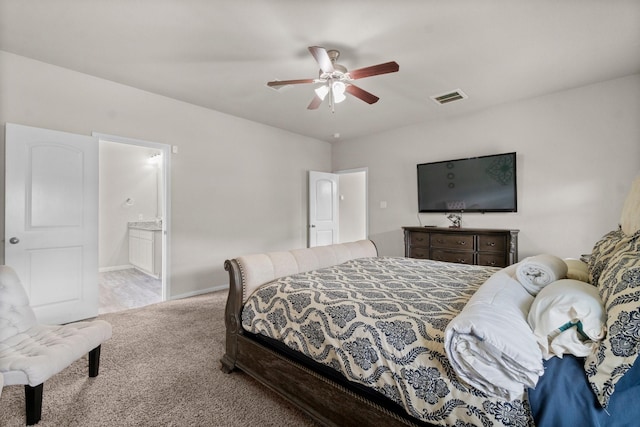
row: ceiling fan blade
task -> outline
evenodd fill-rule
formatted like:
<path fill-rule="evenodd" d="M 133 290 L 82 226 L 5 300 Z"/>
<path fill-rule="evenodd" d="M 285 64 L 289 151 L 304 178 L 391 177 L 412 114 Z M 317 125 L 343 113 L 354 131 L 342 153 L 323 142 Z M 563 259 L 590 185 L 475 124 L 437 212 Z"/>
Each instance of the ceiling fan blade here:
<path fill-rule="evenodd" d="M 311 110 L 315 110 L 316 109 L 322 104 L 323 100 L 317 95 L 316 94 L 308 106 L 307 109 Z"/>
<path fill-rule="evenodd" d="M 376 65 L 362 68 L 350 71 L 349 74 L 353 80 L 377 75 L 395 72 L 399 71 L 399 65 L 394 61 Z"/>
<path fill-rule="evenodd" d="M 379 99 L 378 97 L 354 85 L 351 84 L 346 87 L 345 91 L 350 94 L 370 104 L 376 103 Z"/>
<path fill-rule="evenodd" d="M 299 79 L 295 80 L 285 80 L 281 81 L 277 80 L 268 82 L 266 86 L 272 87 L 276 89 L 278 89 L 282 86 L 296 84 L 301 84 L 314 83 L 316 79 Z"/>
<path fill-rule="evenodd" d="M 325 73 L 334 73 L 334 68 L 330 58 L 327 52 L 323 47 L 313 46 L 308 48 L 310 52 L 319 64 L 321 70 Z"/>

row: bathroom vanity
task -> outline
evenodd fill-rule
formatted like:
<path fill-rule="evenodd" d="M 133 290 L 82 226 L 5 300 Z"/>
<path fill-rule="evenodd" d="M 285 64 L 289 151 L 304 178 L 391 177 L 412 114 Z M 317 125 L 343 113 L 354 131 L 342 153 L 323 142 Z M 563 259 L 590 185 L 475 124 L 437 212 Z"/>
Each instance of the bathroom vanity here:
<path fill-rule="evenodd" d="M 155 278 L 160 278 L 162 270 L 162 223 L 155 221 L 139 221 L 137 222 L 129 222 L 128 226 L 129 234 L 129 262 L 137 269 Z"/>

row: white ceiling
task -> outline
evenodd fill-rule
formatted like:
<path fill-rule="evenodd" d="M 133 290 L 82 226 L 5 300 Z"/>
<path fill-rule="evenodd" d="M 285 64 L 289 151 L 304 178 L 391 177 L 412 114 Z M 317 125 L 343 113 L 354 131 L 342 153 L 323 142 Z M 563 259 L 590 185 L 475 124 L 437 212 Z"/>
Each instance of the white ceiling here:
<path fill-rule="evenodd" d="M 537 96 L 640 72 L 640 0 L 337 0 L 71 0 L 0 0 L 0 49 L 6 51 L 326 141 L 334 141 L 336 132 L 345 140 L 455 114 L 465 113 L 515 100 Z M 288 86 L 277 91 L 266 86 L 266 81 L 317 77 L 319 67 L 306 48 L 315 45 L 341 50 L 340 62 L 350 70 L 394 60 L 400 64 L 400 72 L 357 80 L 358 86 L 382 98 L 372 106 L 352 97 L 337 106 L 334 114 L 325 103 L 316 111 L 306 109 L 313 95 L 313 85 Z M 470 98 L 443 106 L 437 105 L 429 97 L 460 88 Z"/>

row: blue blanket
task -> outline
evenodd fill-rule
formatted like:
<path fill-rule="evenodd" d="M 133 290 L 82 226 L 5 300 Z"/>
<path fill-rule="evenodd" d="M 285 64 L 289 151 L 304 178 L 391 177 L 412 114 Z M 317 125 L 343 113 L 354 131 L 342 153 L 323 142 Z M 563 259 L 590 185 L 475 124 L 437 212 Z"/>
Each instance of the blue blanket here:
<path fill-rule="evenodd" d="M 635 427 L 640 425 L 640 363 L 636 363 L 617 384 L 606 411 L 601 408 L 589 386 L 584 371 L 584 358 L 575 357 L 571 355 L 565 355 L 563 359 L 554 357 L 544 362 L 545 372 L 534 389 L 529 389 L 529 401 L 537 427 L 587 426 L 610 427 Z"/>

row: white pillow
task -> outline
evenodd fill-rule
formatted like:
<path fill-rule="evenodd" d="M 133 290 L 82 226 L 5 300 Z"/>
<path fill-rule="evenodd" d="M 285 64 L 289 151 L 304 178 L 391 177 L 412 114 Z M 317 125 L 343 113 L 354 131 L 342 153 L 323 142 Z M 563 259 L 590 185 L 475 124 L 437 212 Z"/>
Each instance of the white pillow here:
<path fill-rule="evenodd" d="M 578 259 L 566 258 L 568 259 L 563 259 L 567 266 L 567 271 L 566 278 L 578 280 L 584 282 L 589 282 L 589 277 L 588 264 Z"/>
<path fill-rule="evenodd" d="M 597 288 L 587 283 L 572 279 L 562 279 L 549 284 L 538 293 L 530 309 L 528 316 L 528 321 L 546 360 L 554 356 L 562 357 L 563 354 L 572 354 L 580 357 L 584 357 L 590 354 L 600 340 L 604 339 L 606 315 Z"/>

